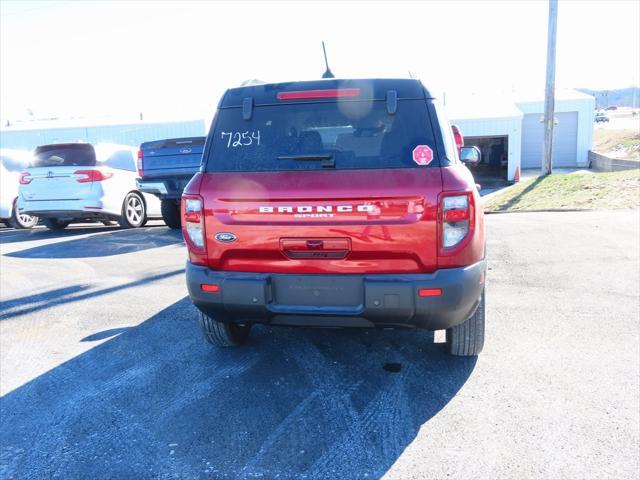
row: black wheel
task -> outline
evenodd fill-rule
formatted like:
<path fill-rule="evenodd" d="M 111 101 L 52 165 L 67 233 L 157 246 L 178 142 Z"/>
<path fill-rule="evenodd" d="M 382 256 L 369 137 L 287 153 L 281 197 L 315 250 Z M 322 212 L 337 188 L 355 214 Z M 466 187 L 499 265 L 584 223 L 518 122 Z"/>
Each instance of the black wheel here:
<path fill-rule="evenodd" d="M 165 223 L 169 228 L 174 229 L 181 229 L 181 224 L 180 205 L 173 200 L 161 200 L 161 209 L 162 217 Z"/>
<path fill-rule="evenodd" d="M 218 322 L 206 314 L 199 312 L 199 321 L 204 335 L 211 344 L 221 347 L 235 347 L 245 344 L 251 329 L 251 325 L 244 325 Z"/>
<path fill-rule="evenodd" d="M 147 223 L 146 207 L 141 195 L 135 192 L 128 193 L 123 202 L 122 213 L 118 220 L 119 225 L 124 228 L 138 228 L 143 226 Z"/>
<path fill-rule="evenodd" d="M 43 222 L 48 229 L 56 231 L 62 230 L 66 228 L 70 223 L 69 221 L 63 221 L 59 219 L 55 218 L 45 218 L 44 217 Z"/>
<path fill-rule="evenodd" d="M 485 323 L 485 293 L 483 289 L 478 307 L 474 313 L 468 320 L 461 324 L 446 330 L 446 349 L 449 354 L 460 356 L 475 356 L 480 354 L 483 348 L 484 343 Z"/>
<path fill-rule="evenodd" d="M 7 225 L 8 225 L 16 229 L 30 229 L 37 225 L 38 221 L 38 217 L 19 213 L 17 207 L 15 200 L 13 204 L 12 216 L 7 221 Z"/>

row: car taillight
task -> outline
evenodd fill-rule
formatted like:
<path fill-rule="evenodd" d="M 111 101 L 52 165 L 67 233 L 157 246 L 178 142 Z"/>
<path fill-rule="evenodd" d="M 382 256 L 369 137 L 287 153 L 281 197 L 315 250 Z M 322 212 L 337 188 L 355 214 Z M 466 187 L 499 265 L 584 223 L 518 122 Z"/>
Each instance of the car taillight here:
<path fill-rule="evenodd" d="M 460 155 L 461 149 L 464 145 L 464 139 L 462 134 L 458 126 L 454 125 L 451 126 L 451 127 L 458 152 L 459 156 Z"/>
<path fill-rule="evenodd" d="M 99 170 L 76 170 L 73 175 L 79 175 L 76 179 L 77 183 L 99 182 L 111 178 L 114 174 L 110 172 L 103 172 Z"/>
<path fill-rule="evenodd" d="M 205 246 L 205 240 L 203 212 L 203 203 L 201 197 L 188 196 L 190 197 L 183 197 L 183 222 L 188 238 L 191 242 L 192 246 L 200 250 L 204 250 Z"/>
<path fill-rule="evenodd" d="M 23 185 L 29 184 L 32 180 L 32 178 L 29 172 L 21 172 L 20 175 L 19 179 L 19 183 Z"/>
<path fill-rule="evenodd" d="M 458 195 L 448 195 L 441 198 L 442 240 L 442 247 L 446 249 L 454 247 L 459 244 L 469 233 L 472 222 L 472 214 L 473 198 L 471 192 Z"/>
<path fill-rule="evenodd" d="M 140 148 L 138 151 L 137 158 L 137 171 L 139 178 L 142 178 L 144 174 L 144 169 L 143 152 Z"/>

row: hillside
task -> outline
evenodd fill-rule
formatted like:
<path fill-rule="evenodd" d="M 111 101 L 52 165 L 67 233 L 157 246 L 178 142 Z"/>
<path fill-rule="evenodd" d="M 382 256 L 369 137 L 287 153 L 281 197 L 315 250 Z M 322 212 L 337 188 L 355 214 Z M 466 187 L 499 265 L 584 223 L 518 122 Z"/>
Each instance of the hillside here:
<path fill-rule="evenodd" d="M 640 104 L 640 87 L 628 87 L 628 88 L 608 90 L 592 90 L 584 88 L 577 88 L 578 91 L 594 96 L 596 100 L 596 108 L 604 108 L 615 105 L 619 107 L 622 106 L 639 108 Z"/>

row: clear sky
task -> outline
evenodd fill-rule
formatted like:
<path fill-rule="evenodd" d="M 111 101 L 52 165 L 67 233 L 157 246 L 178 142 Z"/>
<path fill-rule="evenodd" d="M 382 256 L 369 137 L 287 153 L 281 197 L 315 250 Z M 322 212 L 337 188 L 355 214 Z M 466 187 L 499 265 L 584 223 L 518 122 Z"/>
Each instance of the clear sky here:
<path fill-rule="evenodd" d="M 147 118 L 189 118 L 211 115 L 223 90 L 251 78 L 270 81 L 318 78 L 324 70 L 320 40 L 326 40 L 331 68 L 337 77 L 407 76 L 410 70 L 433 91 L 454 96 L 461 92 L 540 91 L 544 89 L 548 3 L 544 0 L 526 1 L 326 2 L 195 2 L 143 1 L 139 2 L 25 1 L 0 0 L 0 113 L 3 121 L 28 118 L 28 108 L 37 116 L 124 116 L 144 112 Z M 559 4 L 557 68 L 557 87 L 617 88 L 640 83 L 640 0 L 576 1 L 566 0 Z"/>

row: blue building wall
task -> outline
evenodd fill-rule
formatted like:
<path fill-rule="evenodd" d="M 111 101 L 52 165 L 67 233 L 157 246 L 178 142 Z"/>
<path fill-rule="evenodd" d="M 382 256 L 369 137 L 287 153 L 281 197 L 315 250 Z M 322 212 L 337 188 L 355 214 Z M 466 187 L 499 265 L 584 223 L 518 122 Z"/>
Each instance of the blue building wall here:
<path fill-rule="evenodd" d="M 206 135 L 208 128 L 204 120 L 194 120 L 179 122 L 161 122 L 153 123 L 141 122 L 129 124 L 46 128 L 40 129 L 19 129 L 12 127 L 0 130 L 0 147 L 25 150 L 31 150 L 40 145 L 52 143 L 83 141 L 89 143 L 114 143 L 135 146 L 147 141 L 169 138 L 175 138 Z"/>

